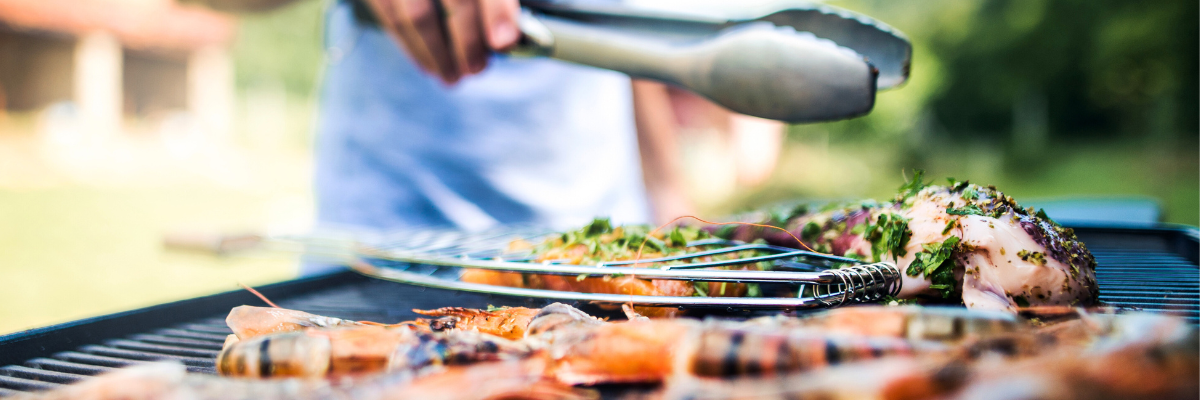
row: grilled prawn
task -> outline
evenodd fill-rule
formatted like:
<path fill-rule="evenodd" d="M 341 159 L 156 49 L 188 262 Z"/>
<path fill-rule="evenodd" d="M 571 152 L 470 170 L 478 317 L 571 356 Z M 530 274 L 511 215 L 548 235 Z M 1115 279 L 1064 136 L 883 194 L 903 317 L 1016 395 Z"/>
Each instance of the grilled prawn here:
<path fill-rule="evenodd" d="M 534 350 L 530 342 L 513 341 L 473 331 L 419 332 L 406 326 L 395 328 L 365 326 L 352 328 L 313 329 L 264 335 L 246 340 L 227 343 L 216 359 L 216 370 L 223 375 L 260 378 L 283 377 L 327 377 L 350 376 L 400 370 L 416 371 L 432 366 L 463 364 L 485 361 L 525 358 Z"/>
<path fill-rule="evenodd" d="M 446 307 L 432 310 L 412 310 L 416 313 L 437 318 L 432 320 L 420 319 L 414 322 L 418 325 L 427 326 L 434 331 L 453 330 L 474 330 L 508 339 L 519 339 L 525 336 L 526 329 L 532 319 L 537 315 L 540 310 L 522 307 L 503 307 L 488 311 L 459 307 Z"/>
<path fill-rule="evenodd" d="M 465 367 L 447 367 L 435 373 L 418 376 L 406 370 L 366 378 L 346 380 L 284 379 L 263 381 L 189 374 L 181 363 L 161 362 L 127 368 L 45 393 L 15 396 L 14 400 L 155 400 L 159 399 L 222 400 L 314 400 L 322 399 L 377 400 L 425 399 L 450 400 L 585 400 L 598 398 L 593 390 L 575 388 L 541 378 L 539 372 L 517 363 L 505 362 L 484 363 Z"/>
<path fill-rule="evenodd" d="M 340 327 L 358 327 L 367 325 L 359 322 L 311 314 L 301 311 L 288 309 L 247 306 L 239 306 L 233 308 L 226 319 L 226 324 L 230 327 L 237 339 L 243 340 L 271 333 L 288 332 L 317 327 L 325 328 Z"/>
<path fill-rule="evenodd" d="M 805 318 L 776 318 L 745 321 L 649 320 L 634 314 L 636 321 L 608 323 L 558 302 L 543 308 L 508 311 L 508 315 L 534 315 L 525 326 L 511 326 L 526 333 L 523 339 L 511 341 L 482 332 L 469 323 L 435 332 L 423 330 L 420 324 L 399 324 L 393 327 L 314 328 L 267 335 L 229 343 L 218 358 L 218 371 L 226 375 L 256 377 L 339 376 L 506 359 L 524 359 L 545 363 L 547 374 L 567 383 L 656 382 L 681 371 L 702 375 L 770 374 L 817 368 L 858 359 L 900 355 L 945 353 L 949 347 L 938 342 L 955 343 L 970 338 L 995 336 L 1020 330 L 1013 315 L 915 307 L 862 307 L 833 310 Z M 477 316 L 495 312 L 465 309 L 446 309 L 432 313 Z"/>
<path fill-rule="evenodd" d="M 1196 330 L 1185 321 L 1175 318 L 1144 314 L 1118 315 L 1086 315 L 1039 331 L 1033 335 L 1046 334 L 1067 340 L 1044 347 L 1024 357 L 896 357 L 841 365 L 814 371 L 767 377 L 744 376 L 731 379 L 714 379 L 685 375 L 674 375 L 661 391 L 641 397 L 645 399 L 793 399 L 798 398 L 845 399 L 982 399 L 997 400 L 1020 399 L 1193 399 L 1200 388 L 1195 377 L 1200 371 L 1200 352 Z"/>

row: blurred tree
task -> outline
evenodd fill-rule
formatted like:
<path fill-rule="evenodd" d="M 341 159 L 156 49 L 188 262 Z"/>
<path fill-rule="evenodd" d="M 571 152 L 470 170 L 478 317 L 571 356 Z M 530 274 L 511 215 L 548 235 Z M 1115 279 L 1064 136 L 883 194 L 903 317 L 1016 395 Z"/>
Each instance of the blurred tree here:
<path fill-rule="evenodd" d="M 306 98 L 313 95 L 323 57 L 322 35 L 324 2 L 315 0 L 302 0 L 268 12 L 240 14 L 239 33 L 234 48 L 237 84 L 240 89 L 260 85 L 282 85 L 290 95 Z"/>
<path fill-rule="evenodd" d="M 1197 133 L 1198 85 L 1198 12 L 1196 0 L 1167 0 L 1148 3 L 1113 0 L 984 0 L 965 18 L 953 24 L 939 24 L 927 37 L 929 49 L 945 68 L 942 90 L 931 98 L 929 103 L 937 119 L 951 135 L 1003 136 L 1015 131 L 1039 128 L 1053 135 L 1121 135 L 1167 137 L 1193 136 Z M 925 10 L 936 14 L 939 9 L 929 6 Z"/>

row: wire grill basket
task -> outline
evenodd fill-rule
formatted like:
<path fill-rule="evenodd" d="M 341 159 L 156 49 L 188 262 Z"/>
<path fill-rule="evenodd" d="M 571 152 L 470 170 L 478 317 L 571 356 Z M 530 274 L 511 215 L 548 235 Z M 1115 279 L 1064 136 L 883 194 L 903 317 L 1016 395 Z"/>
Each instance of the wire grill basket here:
<path fill-rule="evenodd" d="M 689 242 L 686 254 L 635 261 L 600 262 L 594 265 L 576 265 L 553 261 L 536 262 L 530 251 L 518 252 L 506 250 L 514 240 L 539 242 L 554 232 L 530 228 L 509 228 L 479 233 L 468 233 L 450 230 L 416 230 L 392 233 L 369 240 L 360 240 L 352 246 L 353 257 L 345 261 L 357 272 L 375 278 L 430 287 L 481 293 L 612 304 L 631 303 L 635 305 L 689 308 L 709 307 L 735 309 L 801 309 L 835 307 L 843 304 L 878 301 L 899 294 L 902 274 L 892 262 L 863 263 L 855 259 L 762 244 L 752 244 L 716 239 Z M 464 282 L 461 278 L 465 268 L 517 273 L 574 276 L 580 279 L 631 276 L 644 279 L 707 282 L 753 283 L 778 290 L 764 290 L 764 297 L 657 296 L 563 291 L 510 287 Z M 734 269 L 728 267 L 751 267 Z"/>

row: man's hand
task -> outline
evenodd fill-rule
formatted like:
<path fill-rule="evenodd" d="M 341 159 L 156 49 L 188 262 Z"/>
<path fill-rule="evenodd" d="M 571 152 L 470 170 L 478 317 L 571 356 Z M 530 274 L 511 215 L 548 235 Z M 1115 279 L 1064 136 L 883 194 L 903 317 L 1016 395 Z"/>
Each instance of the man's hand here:
<path fill-rule="evenodd" d="M 393 36 L 423 70 L 435 75 L 448 84 L 454 84 L 463 77 L 480 72 L 486 67 L 490 50 L 503 51 L 515 45 L 520 37 L 517 21 L 519 10 L 518 0 L 365 0 L 370 4 L 382 27 Z"/>

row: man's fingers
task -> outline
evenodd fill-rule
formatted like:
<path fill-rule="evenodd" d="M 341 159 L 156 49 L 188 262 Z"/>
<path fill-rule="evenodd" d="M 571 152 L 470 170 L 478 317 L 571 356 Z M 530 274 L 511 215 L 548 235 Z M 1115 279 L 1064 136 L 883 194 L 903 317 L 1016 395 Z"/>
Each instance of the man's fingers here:
<path fill-rule="evenodd" d="M 427 71 L 438 76 L 447 83 L 454 83 L 461 77 L 457 67 L 448 50 L 443 31 L 440 13 L 434 0 L 374 0 L 379 4 L 380 14 L 386 13 L 389 30 L 393 32 L 418 64 Z"/>
<path fill-rule="evenodd" d="M 437 65 L 436 73 L 447 83 L 457 82 L 461 75 L 450 51 L 443 27 L 442 16 L 433 0 L 397 0 L 407 18 L 400 22 L 408 24 L 407 28 L 413 33 L 428 51 Z"/>
<path fill-rule="evenodd" d="M 449 48 L 458 67 L 457 72 L 461 75 L 473 74 L 482 71 L 487 62 L 488 51 L 485 44 L 485 38 L 481 26 L 480 2 L 485 0 L 441 0 L 445 13 L 448 34 L 450 41 Z"/>
<path fill-rule="evenodd" d="M 401 45 L 419 67 L 432 73 L 438 70 L 432 56 L 424 46 L 416 41 L 416 36 L 400 33 L 400 21 L 401 15 L 394 0 L 370 0 L 369 3 L 380 22 L 381 27 Z"/>
<path fill-rule="evenodd" d="M 483 24 L 488 45 L 494 50 L 503 51 L 515 45 L 519 39 L 521 34 L 518 28 L 517 21 L 520 11 L 518 0 L 479 0 L 482 10 Z"/>

